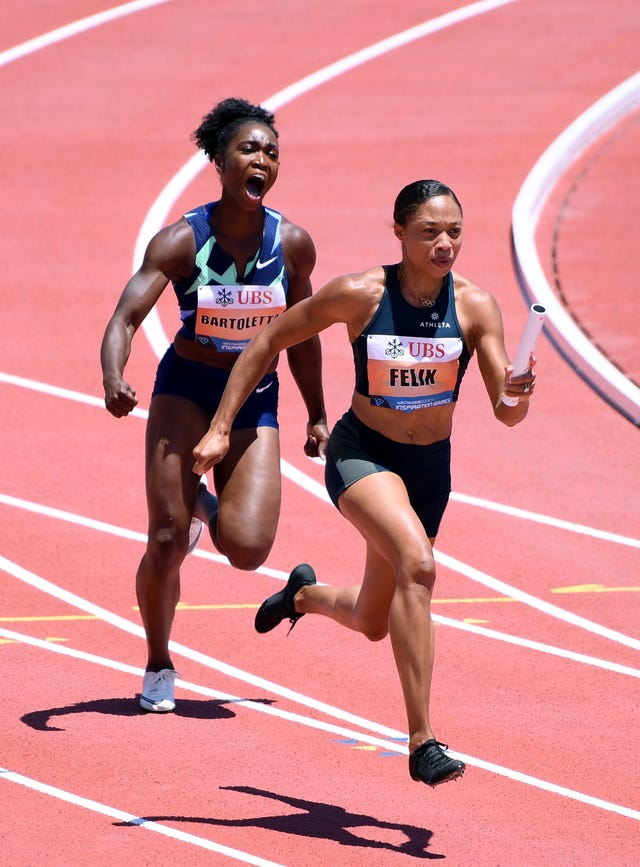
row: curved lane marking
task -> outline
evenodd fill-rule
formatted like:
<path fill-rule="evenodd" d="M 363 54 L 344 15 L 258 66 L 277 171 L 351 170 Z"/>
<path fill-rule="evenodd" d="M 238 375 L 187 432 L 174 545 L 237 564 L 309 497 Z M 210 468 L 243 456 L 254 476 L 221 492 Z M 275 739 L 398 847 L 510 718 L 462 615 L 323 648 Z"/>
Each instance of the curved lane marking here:
<path fill-rule="evenodd" d="M 171 0 L 133 0 L 133 1 L 73 22 L 26 41 L 9 49 L 0 52 L 0 67 L 79 34 L 93 28 L 133 13 L 170 1 Z"/>
<path fill-rule="evenodd" d="M 537 251 L 535 238 L 538 221 L 544 204 L 562 175 L 589 145 L 623 117 L 640 107 L 640 72 L 629 78 L 598 101 L 572 123 L 551 145 L 532 168 L 515 200 L 512 215 L 512 236 L 514 264 L 521 288 L 528 302 L 540 302 L 547 310 L 545 331 L 558 351 L 585 382 L 612 406 L 636 425 L 640 426 L 640 388 L 633 383 L 596 348 L 572 319 L 554 292 L 545 275 Z"/>

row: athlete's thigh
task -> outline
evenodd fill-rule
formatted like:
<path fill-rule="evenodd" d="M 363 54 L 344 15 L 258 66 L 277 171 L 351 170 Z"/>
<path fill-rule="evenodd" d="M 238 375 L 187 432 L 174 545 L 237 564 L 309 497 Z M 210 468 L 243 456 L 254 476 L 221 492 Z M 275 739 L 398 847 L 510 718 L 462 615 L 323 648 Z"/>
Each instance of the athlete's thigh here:
<path fill-rule="evenodd" d="M 339 506 L 341 512 L 361 534 L 369 546 L 390 564 L 395 575 L 399 574 L 404 560 L 423 557 L 430 552 L 430 545 L 421 522 L 412 507 L 403 480 L 393 472 L 385 471 L 373 473 L 359 480 L 346 489 L 340 497 Z"/>
<path fill-rule="evenodd" d="M 220 520 L 228 526 L 231 521 L 275 532 L 279 515 L 281 499 L 281 481 L 279 431 L 275 427 L 264 426 L 252 429 L 232 430 L 229 450 L 223 461 L 214 467 L 216 490 L 218 495 Z"/>
<path fill-rule="evenodd" d="M 189 522 L 199 477 L 192 470 L 194 461 L 192 450 L 207 430 L 208 420 L 205 413 L 193 403 L 181 397 L 170 395 L 157 395 L 152 398 L 146 429 L 146 487 L 150 520 L 163 520 L 168 514 L 181 524 Z"/>

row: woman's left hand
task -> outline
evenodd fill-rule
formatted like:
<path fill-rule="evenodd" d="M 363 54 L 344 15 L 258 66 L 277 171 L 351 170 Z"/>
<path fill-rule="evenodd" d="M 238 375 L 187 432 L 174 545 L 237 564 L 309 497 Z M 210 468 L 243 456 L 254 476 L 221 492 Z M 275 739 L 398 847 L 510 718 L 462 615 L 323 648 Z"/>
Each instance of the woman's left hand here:
<path fill-rule="evenodd" d="M 329 439 L 329 432 L 328 427 L 325 421 L 320 421 L 313 424 L 309 423 L 307 426 L 307 438 L 304 447 L 304 453 L 309 457 L 318 457 L 325 460 L 327 446 Z"/>
<path fill-rule="evenodd" d="M 529 399 L 534 389 L 536 376 L 533 368 L 535 365 L 535 357 L 531 356 L 529 367 L 525 373 L 515 376 L 513 374 L 513 366 L 509 365 L 505 370 L 504 395 L 509 398 L 513 398 L 518 400 L 518 402 Z"/>

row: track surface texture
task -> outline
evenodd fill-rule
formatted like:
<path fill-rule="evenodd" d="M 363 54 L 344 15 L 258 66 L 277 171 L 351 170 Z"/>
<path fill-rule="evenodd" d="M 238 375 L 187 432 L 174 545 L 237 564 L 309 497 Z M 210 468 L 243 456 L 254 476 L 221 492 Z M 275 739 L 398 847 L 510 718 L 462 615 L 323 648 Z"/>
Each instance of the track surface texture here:
<path fill-rule="evenodd" d="M 136 337 L 126 376 L 138 391 L 140 412 L 117 421 L 104 410 L 98 353 L 102 332 L 148 234 L 219 192 L 214 171 L 195 165 L 190 133 L 216 101 L 232 94 L 274 106 L 282 146 L 280 179 L 266 202 L 309 230 L 318 248 L 315 287 L 335 275 L 398 259 L 390 212 L 397 190 L 417 177 L 441 178 L 457 192 L 465 209 L 465 243 L 456 268 L 496 295 L 502 308 L 508 349 L 514 355 L 529 305 L 516 278 L 510 242 L 513 203 L 536 161 L 576 118 L 637 71 L 640 21 L 636 0 L 603 5 L 595 0 L 520 0 L 464 6 L 448 0 L 399 4 L 390 0 L 343 0 L 323 3 L 179 0 L 113 7 L 99 0 L 5 0 L 0 13 L 3 294 L 0 350 L 1 444 L 0 655 L 3 677 L 0 705 L 0 862 L 8 867 L 243 863 L 297 867 L 391 867 L 435 860 L 448 865 L 626 867 L 640 863 L 639 739 L 640 458 L 637 427 L 594 391 L 543 333 L 538 345 L 538 385 L 527 421 L 511 431 L 495 422 L 474 362 L 465 379 L 453 429 L 453 495 L 437 542 L 438 572 L 433 609 L 438 637 L 431 712 L 437 735 L 468 763 L 464 778 L 433 790 L 413 782 L 408 775 L 404 712 L 389 641 L 373 644 L 320 618 L 306 617 L 287 638 L 285 625 L 265 637 L 252 629 L 255 610 L 298 562 L 312 562 L 324 583 L 349 584 L 360 578 L 364 551 L 359 538 L 324 497 L 322 467 L 303 455 L 306 416 L 285 364 L 281 365 L 282 518 L 266 567 L 252 574 L 233 570 L 206 540 L 184 564 L 173 657 L 181 675 L 174 715 L 143 714 L 137 705 L 146 650 L 135 603 L 134 576 L 146 533 L 143 469 L 144 423 L 160 345 L 177 327 L 170 289 L 160 301 L 154 326 Z M 537 254 L 564 310 L 633 383 L 640 380 L 637 291 L 640 262 L 639 118 L 637 104 L 566 167 L 538 214 Z M 345 411 L 353 385 L 349 345 L 340 328 L 322 335 L 326 397 L 330 425 Z"/>

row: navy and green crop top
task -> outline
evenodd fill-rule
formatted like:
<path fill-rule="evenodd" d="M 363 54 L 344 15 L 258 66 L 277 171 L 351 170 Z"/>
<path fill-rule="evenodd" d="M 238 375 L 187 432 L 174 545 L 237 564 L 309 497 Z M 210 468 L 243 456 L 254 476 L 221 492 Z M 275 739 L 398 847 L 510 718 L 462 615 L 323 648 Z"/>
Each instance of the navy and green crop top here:
<path fill-rule="evenodd" d="M 285 267 L 280 232 L 282 217 L 278 212 L 264 207 L 265 219 L 262 243 L 254 258 L 247 264 L 243 275 L 238 275 L 234 259 L 221 249 L 211 231 L 209 218 L 214 203 L 208 203 L 184 215 L 194 232 L 196 247 L 194 268 L 189 278 L 172 284 L 178 300 L 182 323 L 181 334 L 215 350 L 227 352 L 240 352 L 257 332 L 286 309 L 288 278 Z"/>
<path fill-rule="evenodd" d="M 386 407 L 407 412 L 457 401 L 460 385 L 471 356 L 463 337 L 456 313 L 453 280 L 451 272 L 445 277 L 442 289 L 433 307 L 413 307 L 403 298 L 398 280 L 398 265 L 385 266 L 385 285 L 379 307 L 370 322 L 352 344 L 355 366 L 355 391 L 370 399 L 371 405 Z"/>

